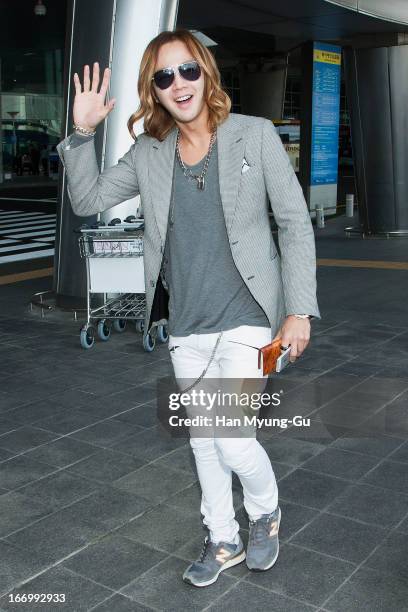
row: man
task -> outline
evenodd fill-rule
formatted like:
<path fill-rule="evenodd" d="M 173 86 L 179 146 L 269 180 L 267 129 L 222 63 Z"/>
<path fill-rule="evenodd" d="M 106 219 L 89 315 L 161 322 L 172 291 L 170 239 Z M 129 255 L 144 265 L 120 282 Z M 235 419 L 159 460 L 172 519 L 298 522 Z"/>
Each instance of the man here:
<path fill-rule="evenodd" d="M 110 72 L 106 68 L 99 93 L 99 65 L 95 62 L 91 85 L 89 67 L 85 65 L 83 92 L 78 75 L 74 75 L 76 94 L 73 112 L 76 133 L 63 140 L 57 147 L 67 172 L 69 193 L 74 213 L 86 217 L 141 194 L 145 220 L 144 258 L 146 293 L 145 335 L 161 322 L 168 322 L 170 353 L 177 381 L 194 381 L 261 379 L 266 382 L 257 365 L 257 353 L 249 345 L 260 347 L 279 337 L 283 346 L 291 346 L 291 362 L 301 355 L 310 340 L 310 316 L 321 318 L 316 298 L 316 268 L 314 234 L 302 191 L 273 123 L 263 118 L 230 114 L 230 100 L 220 85 L 220 76 L 212 54 L 188 31 L 162 32 L 147 46 L 140 65 L 138 86 L 140 106 L 127 122 L 131 135 L 134 122 L 143 117 L 145 130 L 115 166 L 99 174 L 92 138 L 96 127 L 114 107 L 114 99 L 105 105 Z M 249 569 L 264 571 L 275 564 L 279 550 L 278 533 L 281 514 L 275 477 L 267 454 L 253 434 L 242 436 L 194 436 L 190 438 L 202 491 L 201 509 L 208 532 L 200 557 L 185 570 L 183 579 L 200 588 L 216 581 L 220 572 L 246 559 Z M 232 503 L 232 471 L 237 474 L 243 487 L 244 505 L 250 520 L 249 545 L 245 553 Z M 269 226 L 268 199 L 277 223 L 281 257 L 275 246 Z"/>

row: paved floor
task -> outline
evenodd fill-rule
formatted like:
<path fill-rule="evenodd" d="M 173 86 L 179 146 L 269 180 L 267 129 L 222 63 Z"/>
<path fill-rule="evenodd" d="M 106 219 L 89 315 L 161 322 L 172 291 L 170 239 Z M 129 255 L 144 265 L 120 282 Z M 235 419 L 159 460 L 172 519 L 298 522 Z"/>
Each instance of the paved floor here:
<path fill-rule="evenodd" d="M 259 435 L 271 459 L 278 483 L 282 514 L 279 561 L 268 573 L 252 573 L 242 564 L 223 573 L 214 585 L 199 590 L 183 583 L 180 577 L 189 561 L 198 556 L 204 535 L 199 513 L 200 491 L 187 438 L 172 438 L 157 424 L 156 380 L 171 373 L 167 345 L 159 345 L 153 353 L 144 353 L 137 333 L 131 328 L 86 352 L 79 347 L 78 324 L 65 313 L 49 313 L 42 320 L 38 312 L 29 312 L 28 301 L 34 292 L 51 288 L 50 277 L 0 287 L 0 569 L 0 610 L 90 610 L 117 612 L 152 610 L 248 610 L 362 612 L 408 610 L 408 352 L 408 270 L 336 266 L 336 261 L 318 268 L 318 297 L 322 320 L 312 322 L 312 340 L 304 355 L 270 383 L 285 392 L 281 414 L 310 416 L 310 427 L 262 430 Z M 381 261 L 407 261 L 407 240 L 362 240 L 356 237 L 346 238 L 342 229 L 351 222 L 339 216 L 316 233 L 318 258 Z M 11 603 L 12 596 L 27 594 L 65 594 L 66 603 Z M 234 493 L 237 515 L 246 542 L 247 524 L 239 481 L 235 480 Z"/>

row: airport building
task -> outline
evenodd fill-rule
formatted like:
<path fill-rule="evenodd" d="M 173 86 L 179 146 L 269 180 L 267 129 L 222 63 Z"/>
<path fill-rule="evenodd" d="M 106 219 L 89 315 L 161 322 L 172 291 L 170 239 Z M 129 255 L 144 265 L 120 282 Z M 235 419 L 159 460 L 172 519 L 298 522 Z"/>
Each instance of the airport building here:
<path fill-rule="evenodd" d="M 408 0 L 33 0 L 1 0 L 0 5 L 0 547 L 0 610 L 93 610 L 97 612 L 223 610 L 251 608 L 292 612 L 408 612 L 408 579 L 406 557 L 408 538 L 408 247 Z M 165 320 L 146 335 L 144 316 L 146 287 L 157 287 L 160 277 L 143 271 L 143 203 L 139 195 L 86 218 L 73 213 L 66 171 L 56 147 L 73 132 L 74 72 L 82 78 L 85 65 L 112 69 L 107 99 L 116 99 L 115 107 L 93 136 L 97 164 L 101 172 L 116 165 L 134 143 L 126 124 L 139 105 L 137 85 L 141 57 L 149 41 L 161 31 L 186 28 L 213 53 L 234 114 L 261 117 L 273 123 L 303 194 L 316 244 L 317 295 L 321 317 L 311 320 L 310 343 L 298 359 L 269 377 L 267 390 L 283 403 L 260 409 L 258 438 L 271 461 L 279 489 L 281 553 L 277 565 L 266 572 L 254 572 L 243 563 L 222 573 L 215 585 L 195 590 L 180 577 L 203 543 L 199 510 L 206 506 L 188 437 L 168 426 L 166 401 L 174 380 L 168 333 Z M 272 235 L 269 256 L 243 278 L 248 286 L 266 268 L 273 275 L 282 265 L 283 232 L 271 206 L 263 218 Z M 245 547 L 250 537 L 248 506 L 237 473 L 228 467 L 234 507 Z M 129 225 L 117 241 L 109 236 L 118 220 Z M 279 285 L 272 282 L 258 283 L 269 297 Z M 55 597 L 33 604 L 32 593 Z M 142 121 L 133 126 L 135 138 L 144 132 Z M 154 190 L 159 201 L 164 191 L 158 179 Z M 101 232 L 93 243 L 86 231 Z"/>

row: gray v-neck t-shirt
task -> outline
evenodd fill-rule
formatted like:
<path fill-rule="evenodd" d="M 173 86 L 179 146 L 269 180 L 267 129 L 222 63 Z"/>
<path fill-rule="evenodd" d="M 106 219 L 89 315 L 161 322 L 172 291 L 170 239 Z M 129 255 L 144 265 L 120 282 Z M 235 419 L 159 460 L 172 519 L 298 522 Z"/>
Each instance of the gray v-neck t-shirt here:
<path fill-rule="evenodd" d="M 228 239 L 219 186 L 217 141 L 215 140 L 205 178 L 205 190 L 198 190 L 196 180 L 190 180 L 185 176 L 176 155 L 174 165 L 172 200 L 174 204 L 172 216 L 172 204 L 170 204 L 167 236 L 163 261 L 162 276 L 169 293 L 169 308 L 168 331 L 172 336 L 186 336 L 193 333 L 210 333 L 224 331 L 243 325 L 271 327 L 266 314 L 251 294 L 234 263 Z M 186 166 L 196 175 L 200 174 L 204 166 L 205 157 L 193 166 Z"/>

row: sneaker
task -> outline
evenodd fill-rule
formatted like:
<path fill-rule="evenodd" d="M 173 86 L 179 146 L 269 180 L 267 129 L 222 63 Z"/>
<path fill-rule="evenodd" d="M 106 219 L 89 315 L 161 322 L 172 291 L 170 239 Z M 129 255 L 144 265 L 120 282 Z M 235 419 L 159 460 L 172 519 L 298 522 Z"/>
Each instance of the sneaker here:
<path fill-rule="evenodd" d="M 249 536 L 246 559 L 246 563 L 248 568 L 255 571 L 263 571 L 272 567 L 276 561 L 279 553 L 279 543 L 278 534 L 281 516 L 281 511 L 278 505 L 275 511 L 269 514 L 264 514 L 257 520 L 253 521 L 249 520 Z"/>
<path fill-rule="evenodd" d="M 216 581 L 221 571 L 241 563 L 246 557 L 243 543 L 240 536 L 238 544 L 223 542 L 222 541 L 217 544 L 213 542 L 206 536 L 200 557 L 187 568 L 183 575 L 183 580 L 188 583 L 195 586 L 200 587 L 208 586 Z"/>

